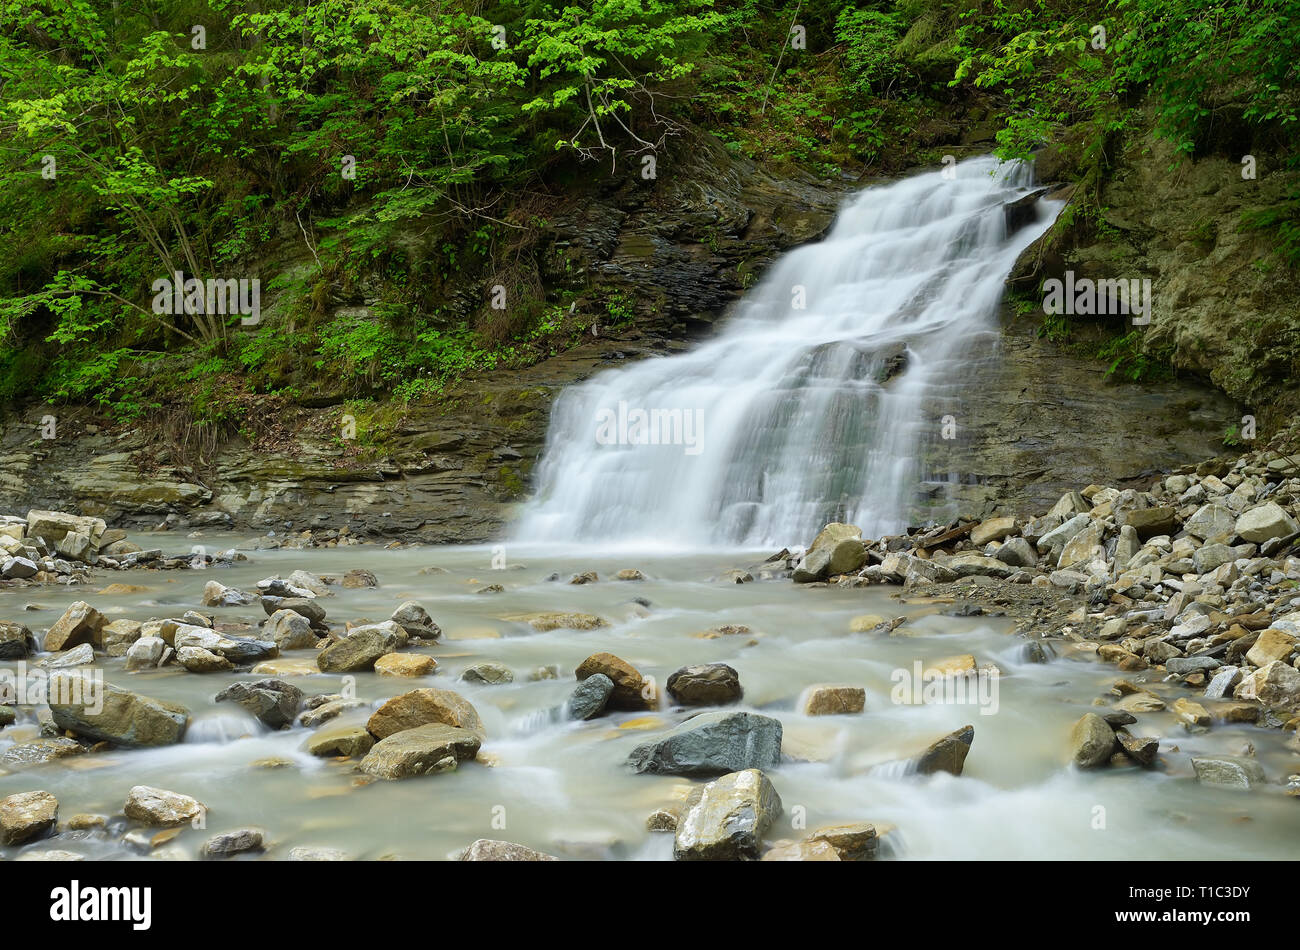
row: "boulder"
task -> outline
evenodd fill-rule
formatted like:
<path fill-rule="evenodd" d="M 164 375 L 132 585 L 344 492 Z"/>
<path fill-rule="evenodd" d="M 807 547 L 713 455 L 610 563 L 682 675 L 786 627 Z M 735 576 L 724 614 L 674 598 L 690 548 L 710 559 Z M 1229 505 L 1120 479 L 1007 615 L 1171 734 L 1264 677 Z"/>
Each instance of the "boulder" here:
<path fill-rule="evenodd" d="M 1235 533 L 1245 541 L 1261 544 L 1274 538 L 1285 537 L 1300 531 L 1300 525 L 1277 504 L 1272 501 L 1243 512 L 1237 519 L 1235 525 Z"/>
<path fill-rule="evenodd" d="M 1184 524 L 1185 531 L 1193 537 L 1203 541 L 1217 541 L 1230 540 L 1235 534 L 1236 515 L 1228 507 L 1215 503 L 1201 505 Z"/>
<path fill-rule="evenodd" d="M 35 639 L 30 629 L 21 623 L 5 621 L 0 621 L 0 661 L 9 660 L 22 660 L 28 656 L 35 645 Z"/>
<path fill-rule="evenodd" d="M 1288 705 L 1300 703 L 1300 672 L 1280 660 L 1274 660 L 1243 679 L 1234 692 L 1235 698 L 1244 700 L 1251 699 L 1267 704 Z"/>
<path fill-rule="evenodd" d="M 381 675 L 405 677 L 421 677 L 433 674 L 437 666 L 436 660 L 432 657 L 423 654 L 407 653 L 388 653 L 376 660 L 374 667 L 375 672 Z"/>
<path fill-rule="evenodd" d="M 314 755 L 324 757 L 336 756 L 353 757 L 366 755 L 374 745 L 376 740 L 364 727 L 355 724 L 349 725 L 330 725 L 319 729 L 308 738 L 306 745 L 307 751 Z"/>
<path fill-rule="evenodd" d="M 258 599 L 256 595 L 232 587 L 228 587 L 213 579 L 205 585 L 201 602 L 203 606 L 214 607 L 226 607 L 247 606 L 256 603 Z"/>
<path fill-rule="evenodd" d="M 357 672 L 372 669 L 379 658 L 386 654 L 395 652 L 399 644 L 399 635 L 392 628 L 397 626 L 390 622 L 386 624 L 377 624 L 354 628 L 346 638 L 335 641 L 318 653 L 317 658 L 318 667 L 322 672 L 339 673 Z"/>
<path fill-rule="evenodd" d="M 158 666 L 166 649 L 166 644 L 160 637 L 142 637 L 131 643 L 126 653 L 125 668 L 129 671 L 154 668 Z"/>
<path fill-rule="evenodd" d="M 460 855 L 458 861 L 554 861 L 559 859 L 555 856 L 534 850 L 515 843 L 489 839 L 478 839 L 470 844 Z"/>
<path fill-rule="evenodd" d="M 597 653 L 586 658 L 575 671 L 578 681 L 598 673 L 607 676 L 614 684 L 614 689 L 609 698 L 608 705 L 614 709 L 635 710 L 656 709 L 658 704 L 655 690 L 632 665 L 618 657 L 608 653 Z"/>
<path fill-rule="evenodd" d="M 638 773 L 671 774 L 691 776 L 716 775 L 748 769 L 770 769 L 780 765 L 782 726 L 778 720 L 754 713 L 718 711 L 695 716 L 657 738 L 634 748 L 627 762 Z"/>
<path fill-rule="evenodd" d="M 861 529 L 851 525 L 832 523 L 822 529 L 794 570 L 793 579 L 796 583 L 812 582 L 830 576 L 847 573 L 859 569 L 867 560 L 866 548 L 861 538 Z"/>
<path fill-rule="evenodd" d="M 1121 525 L 1128 525 L 1135 529 L 1140 539 L 1144 540 L 1161 535 L 1172 535 L 1177 528 L 1176 510 L 1169 505 L 1149 508 L 1131 509 L 1120 513 L 1117 519 Z"/>
<path fill-rule="evenodd" d="M 1246 654 L 1248 661 L 1257 667 L 1264 667 L 1276 660 L 1286 661 L 1296 649 L 1299 638 L 1278 629 L 1270 628 L 1262 631 L 1253 645 Z"/>
<path fill-rule="evenodd" d="M 566 702 L 565 711 L 566 718 L 576 720 L 589 720 L 603 712 L 615 686 L 610 678 L 600 673 L 596 673 L 580 681 Z"/>
<path fill-rule="evenodd" d="M 158 700 L 109 686 L 104 686 L 101 695 L 89 695 L 97 689 L 93 680 L 82 680 L 81 684 L 61 681 L 80 677 L 74 673 L 53 674 L 50 681 L 51 698 L 78 700 L 73 702 L 50 702 L 50 709 L 54 723 L 62 730 L 68 730 L 84 738 L 107 741 L 126 747 L 140 747 L 170 745 L 182 741 L 189 722 L 189 711 L 179 704 Z"/>
<path fill-rule="evenodd" d="M 1236 789 L 1247 790 L 1266 783 L 1266 777 L 1260 764 L 1253 758 L 1226 756 L 1203 756 L 1192 758 L 1192 764 L 1198 781 L 1204 784 Z"/>
<path fill-rule="evenodd" d="M 264 623 L 261 631 L 263 638 L 274 643 L 279 650 L 307 649 L 317 647 L 318 637 L 309 620 L 298 612 L 286 609 L 280 609 L 271 614 Z"/>
<path fill-rule="evenodd" d="M 1073 762 L 1081 768 L 1095 768 L 1109 761 L 1117 741 L 1115 732 L 1104 718 L 1094 713 L 1087 713 L 1076 722 L 1071 731 L 1069 742 Z"/>
<path fill-rule="evenodd" d="M 208 860 L 229 858 L 242 853 L 256 852 L 263 850 L 264 835 L 260 830 L 248 828 L 217 834 L 209 839 L 200 847 L 200 858 Z"/>
<path fill-rule="evenodd" d="M 439 723 L 435 723 L 401 731 L 376 743 L 366 755 L 358 767 L 362 772 L 379 778 L 391 780 L 440 772 L 456 768 L 459 762 L 476 757 L 481 744 L 478 736 L 467 730 Z"/>
<path fill-rule="evenodd" d="M 1016 527 L 1016 519 L 1012 516 L 992 518 L 984 521 L 971 530 L 970 541 L 977 547 L 981 547 L 993 541 L 1000 541 L 1015 533 Z"/>
<path fill-rule="evenodd" d="M 916 764 L 916 773 L 926 775 L 941 771 L 957 776 L 962 774 L 966 758 L 973 742 L 974 730 L 973 725 L 968 725 L 935 741 L 921 754 Z"/>
<path fill-rule="evenodd" d="M 189 672 L 200 674 L 223 672 L 234 670 L 234 664 L 221 655 L 200 647 L 185 645 L 176 650 L 176 661 Z"/>
<path fill-rule="evenodd" d="M 422 606 L 412 601 L 407 601 L 400 605 L 392 614 L 389 619 L 400 626 L 407 633 L 408 637 L 428 639 L 435 639 L 441 636 L 441 629 Z"/>
<path fill-rule="evenodd" d="M 207 814 L 207 807 L 190 796 L 154 787 L 139 785 L 130 789 L 124 807 L 124 813 L 127 817 L 151 826 L 172 826 L 191 823 Z"/>
<path fill-rule="evenodd" d="M 487 737 L 481 720 L 473 705 L 453 691 L 434 688 L 425 688 L 411 691 L 390 699 L 372 714 L 367 724 L 368 731 L 381 740 L 402 731 L 429 724 L 444 724 L 464 729 L 483 739 Z"/>
<path fill-rule="evenodd" d="M 847 685 L 819 684 L 806 688 L 800 706 L 804 715 L 812 716 L 861 713 L 865 707 L 865 688 Z"/>
<path fill-rule="evenodd" d="M 782 811 L 782 803 L 772 784 L 760 769 L 751 768 L 727 774 L 707 784 L 689 801 L 677 825 L 674 841 L 674 857 L 678 860 L 727 860 L 756 859 L 759 855 L 763 836 Z"/>
<path fill-rule="evenodd" d="M 280 679 L 265 679 L 260 681 L 235 683 L 219 692 L 215 697 L 216 702 L 232 701 L 244 708 L 262 723 L 273 729 L 282 729 L 291 725 L 303 700 L 303 692 L 298 688 Z"/>
<path fill-rule="evenodd" d="M 666 684 L 667 692 L 678 704 L 689 706 L 708 706 L 725 705 L 737 702 L 744 696 L 736 669 L 720 662 L 683 667 L 670 675 Z"/>
<path fill-rule="evenodd" d="M 514 679 L 513 672 L 507 667 L 500 663 L 485 661 L 470 666 L 462 672 L 460 679 L 465 682 L 484 685 L 499 685 L 511 683 Z"/>
<path fill-rule="evenodd" d="M 72 604 L 47 632 L 44 639 L 44 649 L 49 652 L 59 652 L 81 643 L 88 643 L 94 646 L 102 646 L 101 632 L 108 620 L 100 612 L 84 601 L 79 601 Z"/>
<path fill-rule="evenodd" d="M 21 845 L 45 837 L 56 828 L 59 804 L 55 796 L 45 791 L 31 791 L 12 795 L 0 800 L 0 845 L 11 846 Z"/>

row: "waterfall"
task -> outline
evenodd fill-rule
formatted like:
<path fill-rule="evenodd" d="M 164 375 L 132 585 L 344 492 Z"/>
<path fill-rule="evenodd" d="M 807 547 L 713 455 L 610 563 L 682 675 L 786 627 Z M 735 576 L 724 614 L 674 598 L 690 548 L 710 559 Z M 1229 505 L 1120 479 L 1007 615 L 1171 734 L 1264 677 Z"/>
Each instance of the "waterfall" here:
<path fill-rule="evenodd" d="M 839 214 L 825 239 L 787 252 L 742 300 L 717 336 L 685 353 L 646 360 L 609 370 L 567 390 L 557 399 L 536 477 L 537 494 L 523 512 L 514 536 L 528 542 L 596 540 L 676 545 L 803 545 L 829 520 L 857 523 L 869 537 L 897 530 L 915 516 L 921 482 L 943 463 L 943 447 L 962 420 L 937 408 L 978 384 L 979 363 L 994 349 L 1003 284 L 1019 254 L 1051 225 L 1062 203 L 1039 200 L 1023 226 L 1009 229 L 1006 205 L 1030 193 L 1032 166 L 984 157 L 861 192 Z"/>

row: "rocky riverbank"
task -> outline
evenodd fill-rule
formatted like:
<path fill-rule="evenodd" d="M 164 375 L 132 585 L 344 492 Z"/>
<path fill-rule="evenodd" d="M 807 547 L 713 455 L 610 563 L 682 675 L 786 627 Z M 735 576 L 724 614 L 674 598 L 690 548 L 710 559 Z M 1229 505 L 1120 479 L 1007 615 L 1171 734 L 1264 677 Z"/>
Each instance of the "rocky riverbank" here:
<path fill-rule="evenodd" d="M 1291 733 L 1290 749 L 1300 749 L 1300 538 L 1300 459 L 1293 426 L 1267 447 L 1232 460 L 1219 459 L 1157 478 L 1146 491 L 1092 484 L 1064 495 L 1049 511 L 1038 516 L 965 519 L 868 541 L 854 525 L 828 524 L 800 558 L 785 557 L 794 582 L 846 586 L 901 584 L 905 600 L 987 606 L 1015 618 L 1030 658 L 1044 663 L 1059 655 L 1091 654 L 1125 674 L 1095 704 L 1106 711 L 1082 717 L 1070 738 L 1072 759 L 1080 768 L 1158 766 L 1159 741 L 1128 731 L 1141 715 L 1170 709 L 1188 730 L 1206 730 L 1218 723 L 1250 723 Z M 1191 762 L 1201 782 L 1246 787 L 1278 782 L 1300 796 L 1300 758 L 1286 776 L 1266 776 L 1246 746 L 1242 755 L 1194 758 Z M 875 617 L 871 632 L 887 636 L 898 623 Z M 975 657 L 957 657 L 953 671 L 974 672 Z"/>

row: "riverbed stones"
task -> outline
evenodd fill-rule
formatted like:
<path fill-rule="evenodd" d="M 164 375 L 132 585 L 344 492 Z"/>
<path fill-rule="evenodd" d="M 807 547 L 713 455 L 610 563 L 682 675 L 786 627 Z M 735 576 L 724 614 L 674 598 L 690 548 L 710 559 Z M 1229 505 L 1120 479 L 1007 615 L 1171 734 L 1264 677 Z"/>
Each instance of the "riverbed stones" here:
<path fill-rule="evenodd" d="M 1194 756 L 1191 761 L 1198 781 L 1203 784 L 1242 790 L 1248 790 L 1266 783 L 1265 773 L 1259 763 L 1253 758 L 1232 756 Z"/>
<path fill-rule="evenodd" d="M 178 624 L 174 627 L 171 643 L 179 653 L 183 647 L 194 647 L 222 657 L 234 665 L 250 664 L 279 656 L 279 650 L 274 642 L 247 637 L 224 636 L 207 627 L 191 624 Z"/>
<path fill-rule="evenodd" d="M 583 631 L 594 630 L 610 626 L 608 621 L 595 615 L 575 612 L 558 612 L 552 611 L 505 615 L 502 619 L 509 621 L 527 623 L 535 632 L 549 632 L 560 629 L 569 629 Z"/>
<path fill-rule="evenodd" d="M 378 658 L 374 665 L 375 672 L 381 675 L 403 677 L 419 677 L 431 675 L 435 672 L 437 665 L 435 658 L 423 654 L 405 653 L 389 653 Z"/>
<path fill-rule="evenodd" d="M 1244 540 L 1258 544 L 1277 538 L 1288 536 L 1300 530 L 1300 524 L 1275 502 L 1269 502 L 1262 505 L 1249 509 L 1238 516 L 1235 525 L 1235 533 Z"/>
<path fill-rule="evenodd" d="M 861 529 L 855 526 L 839 523 L 829 523 L 822 529 L 794 570 L 793 579 L 796 583 L 814 582 L 829 576 L 846 573 L 859 569 L 867 560 L 866 549 L 861 537 Z"/>
<path fill-rule="evenodd" d="M 234 669 L 234 664 L 222 656 L 201 647 L 187 645 L 176 649 L 176 661 L 189 672 L 199 674 L 226 672 Z"/>
<path fill-rule="evenodd" d="M 82 643 L 101 645 L 100 634 L 107 621 L 103 614 L 84 601 L 77 601 L 71 605 L 47 632 L 44 639 L 44 649 L 49 652 L 58 652 Z"/>
<path fill-rule="evenodd" d="M 666 685 L 669 695 L 678 703 L 685 706 L 719 706 L 737 702 L 744 696 L 737 671 L 724 663 L 711 663 L 682 667 L 669 676 Z"/>
<path fill-rule="evenodd" d="M 982 547 L 990 542 L 1003 540 L 1014 533 L 1016 529 L 1016 518 L 1011 516 L 987 519 L 972 529 L 970 539 L 975 546 Z"/>
<path fill-rule="evenodd" d="M 261 830 L 250 828 L 244 828 L 215 835 L 204 842 L 200 849 L 200 858 L 207 860 L 222 860 L 241 854 L 263 851 L 264 836 Z"/>
<path fill-rule="evenodd" d="M 130 788 L 123 810 L 127 817 L 153 827 L 168 827 L 191 823 L 207 814 L 206 806 L 193 797 L 168 790 L 142 785 Z"/>
<path fill-rule="evenodd" d="M 556 856 L 541 852 L 516 843 L 491 839 L 477 839 L 462 851 L 458 860 L 463 861 L 503 861 L 507 862 L 528 861 L 554 861 L 559 860 Z"/>
<path fill-rule="evenodd" d="M 276 645 L 280 651 L 289 650 L 315 648 L 318 642 L 318 637 L 309 620 L 298 612 L 282 608 L 270 615 L 262 626 L 262 636 Z"/>
<path fill-rule="evenodd" d="M 432 640 L 440 637 L 442 633 L 441 629 L 433 620 L 425 608 L 414 601 L 408 601 L 403 603 L 396 608 L 389 619 L 402 628 L 409 637 Z"/>
<path fill-rule="evenodd" d="M 335 673 L 347 673 L 371 670 L 380 657 L 396 651 L 399 644 L 399 636 L 395 629 L 397 625 L 390 621 L 383 624 L 373 624 L 353 628 L 345 638 L 334 641 L 317 654 L 317 665 L 322 672 Z"/>
<path fill-rule="evenodd" d="M 373 572 L 363 569 L 354 569 L 347 572 L 341 579 L 341 586 L 346 589 L 355 589 L 374 588 L 378 586 L 377 576 Z"/>
<path fill-rule="evenodd" d="M 565 708 L 565 718 L 576 720 L 589 720 L 603 712 L 610 696 L 616 687 L 609 677 L 601 673 L 596 673 L 579 682 L 567 702 Z"/>
<path fill-rule="evenodd" d="M 1099 767 L 1109 761 L 1117 741 L 1115 732 L 1104 718 L 1094 713 L 1087 713 L 1078 720 L 1072 728 L 1069 739 L 1070 752 L 1072 761 L 1081 768 L 1087 769 Z"/>
<path fill-rule="evenodd" d="M 716 775 L 748 769 L 770 769 L 780 765 L 782 726 L 778 720 L 754 713 L 718 711 L 695 716 L 664 734 L 634 749 L 627 760 L 635 772 L 692 776 Z"/>
<path fill-rule="evenodd" d="M 1007 540 L 1000 546 L 993 556 L 998 560 L 1014 567 L 1028 568 L 1037 565 L 1037 559 L 1033 546 L 1029 541 L 1022 537 L 1015 537 Z"/>
<path fill-rule="evenodd" d="M 29 628 L 20 623 L 5 621 L 0 621 L 0 661 L 26 659 L 35 643 L 33 635 Z"/>
<path fill-rule="evenodd" d="M 167 647 L 165 643 L 160 637 L 142 637 L 131 644 L 126 653 L 125 664 L 126 670 L 131 671 L 154 668 L 158 666 Z"/>
<path fill-rule="evenodd" d="M 835 684 L 819 684 L 808 687 L 804 692 L 800 706 L 804 715 L 811 716 L 852 714 L 861 713 L 865 707 L 865 688 Z"/>
<path fill-rule="evenodd" d="M 575 675 L 579 681 L 597 673 L 605 674 L 614 684 L 614 689 L 609 698 L 609 708 L 627 710 L 651 710 L 658 707 L 658 698 L 652 684 L 645 680 L 640 672 L 628 662 L 610 653 L 597 653 L 588 657 L 576 668 Z"/>
<path fill-rule="evenodd" d="M 453 691 L 434 688 L 425 688 L 408 692 L 389 700 L 373 713 L 367 723 L 367 729 L 380 740 L 402 731 L 428 724 L 444 724 L 464 729 L 483 739 L 486 733 L 477 711 L 469 701 Z"/>
<path fill-rule="evenodd" d="M 1300 703 L 1300 672 L 1280 660 L 1275 660 L 1245 677 L 1234 691 L 1235 698 L 1245 700 L 1257 700 L 1267 704 L 1288 705 Z"/>
<path fill-rule="evenodd" d="M 347 757 L 357 757 L 366 755 L 376 742 L 375 737 L 360 724 L 333 724 L 318 729 L 307 739 L 306 748 L 310 754 L 322 757 L 340 756 Z"/>
<path fill-rule="evenodd" d="M 1211 723 L 1211 717 L 1207 710 L 1198 703 L 1185 697 L 1180 697 L 1174 701 L 1170 709 L 1179 720 L 1189 727 L 1209 727 Z"/>
<path fill-rule="evenodd" d="M 59 803 L 54 795 L 46 791 L 40 790 L 10 795 L 0 801 L 0 844 L 8 846 L 21 845 L 47 836 L 56 828 Z"/>
<path fill-rule="evenodd" d="M 1115 730 L 1115 738 L 1124 754 L 1132 761 L 1143 767 L 1150 767 L 1155 763 L 1159 748 L 1159 740 L 1154 737 L 1136 736 L 1122 728 Z"/>
<path fill-rule="evenodd" d="M 258 596 L 232 587 L 228 587 L 215 580 L 211 580 L 205 585 L 201 600 L 202 606 L 215 607 L 230 607 L 247 606 L 257 603 Z"/>
<path fill-rule="evenodd" d="M 189 711 L 179 704 L 158 700 L 110 686 L 104 685 L 101 692 L 92 680 L 84 680 L 79 684 L 54 682 L 75 677 L 77 673 L 58 673 L 51 677 L 51 700 L 56 697 L 79 700 L 74 702 L 49 703 L 53 721 L 60 729 L 70 731 L 84 738 L 108 741 L 120 746 L 135 747 L 163 746 L 178 743 L 183 739 L 190 718 Z"/>
<path fill-rule="evenodd" d="M 219 692 L 215 697 L 214 702 L 235 702 L 264 724 L 273 729 L 282 729 L 291 725 L 303 700 L 303 692 L 298 688 L 280 679 L 265 679 L 260 681 L 235 683 Z"/>
<path fill-rule="evenodd" d="M 942 771 L 959 777 L 962 773 L 965 761 L 973 743 L 974 729 L 973 725 L 967 725 L 933 742 L 917 759 L 915 767 L 916 774 L 927 775 Z"/>
<path fill-rule="evenodd" d="M 764 834 L 783 810 L 780 797 L 765 774 L 756 767 L 732 772 L 710 782 L 689 800 L 677 825 L 674 838 L 674 857 L 678 860 L 718 860 L 727 861 L 758 858 Z"/>
<path fill-rule="evenodd" d="M 455 769 L 459 762 L 475 758 L 481 744 L 478 736 L 467 730 L 439 723 L 434 723 L 395 733 L 375 744 L 357 767 L 363 772 L 378 778 L 392 780 L 435 773 Z"/>
<path fill-rule="evenodd" d="M 1135 529 L 1140 539 L 1145 540 L 1158 536 L 1172 534 L 1177 526 L 1176 511 L 1172 506 L 1156 506 L 1156 507 L 1132 509 L 1122 512 L 1119 516 L 1119 523 L 1129 525 Z"/>
<path fill-rule="evenodd" d="M 1278 629 L 1270 628 L 1261 632 L 1258 638 L 1246 654 L 1248 661 L 1257 667 L 1264 667 L 1275 660 L 1287 660 L 1296 649 L 1300 638 Z"/>
<path fill-rule="evenodd" d="M 8 556 L 0 560 L 0 576 L 7 580 L 18 579 L 24 579 L 34 577 L 42 569 L 32 560 L 22 556 Z"/>
<path fill-rule="evenodd" d="M 1039 554 L 1046 555 L 1052 563 L 1058 560 L 1061 552 L 1069 541 L 1080 532 L 1084 530 L 1092 523 L 1092 519 L 1086 514 L 1077 514 L 1057 527 L 1049 531 L 1040 537 L 1035 545 Z"/>
<path fill-rule="evenodd" d="M 1230 695 L 1242 676 L 1242 670 L 1236 667 L 1227 667 L 1215 671 L 1203 694 L 1206 699 L 1215 700 L 1222 699 Z"/>
<path fill-rule="evenodd" d="M 481 685 L 502 685 L 514 682 L 514 673 L 503 664 L 492 661 L 485 661 L 468 666 L 462 673 L 460 679 L 465 682 Z"/>
<path fill-rule="evenodd" d="M 314 598 L 262 596 L 261 604 L 268 617 L 281 610 L 290 610 L 306 618 L 313 628 L 323 632 L 327 630 L 325 609 Z"/>

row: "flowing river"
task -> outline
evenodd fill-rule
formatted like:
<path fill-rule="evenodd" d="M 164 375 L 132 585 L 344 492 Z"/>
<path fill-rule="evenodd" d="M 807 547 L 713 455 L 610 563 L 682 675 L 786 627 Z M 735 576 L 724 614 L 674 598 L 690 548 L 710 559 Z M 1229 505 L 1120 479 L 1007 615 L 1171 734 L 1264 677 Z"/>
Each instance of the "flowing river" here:
<path fill-rule="evenodd" d="M 272 858 L 300 845 L 338 848 L 357 858 L 443 858 L 479 837 L 511 840 L 565 857 L 670 859 L 673 836 L 645 830 L 646 815 L 680 795 L 687 779 L 632 774 L 622 763 L 633 747 L 685 715 L 668 705 L 656 713 L 615 713 L 584 723 L 554 721 L 549 714 L 573 691 L 573 668 L 594 651 L 614 652 L 660 683 L 686 663 L 725 662 L 737 670 L 746 695 L 740 707 L 782 719 L 787 762 L 771 776 L 786 810 L 768 838 L 797 837 L 822 824 L 864 819 L 895 826 L 884 838 L 890 853 L 902 858 L 1064 858 L 1291 857 L 1300 820 L 1294 802 L 1280 795 L 1249 795 L 1197 785 L 1184 756 L 1169 756 L 1168 771 L 1079 772 L 1065 763 L 1068 728 L 1117 677 L 1091 657 L 1030 664 L 1004 618 L 945 616 L 954 604 L 899 604 L 890 588 L 812 589 L 777 580 L 735 584 L 723 572 L 754 565 L 770 552 L 594 556 L 577 550 L 510 548 L 505 569 L 493 570 L 493 547 L 250 551 L 250 560 L 225 570 L 113 573 L 109 579 L 150 588 L 144 593 L 86 596 L 112 619 L 175 616 L 199 606 L 208 579 L 250 590 L 260 578 L 301 568 L 332 574 L 363 565 L 380 578 L 377 589 L 342 590 L 323 600 L 331 621 L 382 619 L 407 598 L 425 603 L 445 632 L 437 645 L 420 649 L 439 660 L 436 674 L 412 680 L 357 674 L 355 689 L 368 708 L 343 715 L 362 722 L 375 705 L 405 690 L 428 686 L 456 689 L 477 707 L 486 725 L 492 768 L 468 763 L 451 774 L 358 786 L 354 763 L 319 759 L 304 751 L 308 728 L 271 732 L 230 704 L 211 701 L 235 676 L 189 674 L 178 668 L 127 674 L 120 659 L 101 659 L 109 683 L 188 706 L 195 714 L 185 743 L 160 749 L 95 752 L 0 776 L 0 796 L 41 787 L 57 795 L 64 818 L 79 812 L 117 815 L 131 785 L 153 785 L 193 795 L 210 807 L 206 830 L 189 830 L 153 854 L 189 856 L 206 835 L 251 824 L 266 830 Z M 994 715 L 975 705 L 900 705 L 891 700 L 894 671 L 963 652 L 1002 670 Z M 1185 752 L 1231 752 L 1252 741 L 1265 768 L 1279 773 L 1288 759 L 1279 732 L 1229 725 L 1188 735 L 1169 712 L 1144 715 L 1138 728 Z M 962 777 L 907 775 L 903 763 L 932 740 L 965 724 L 975 725 L 975 739 Z M 866 687 L 866 711 L 859 715 L 806 717 L 795 710 L 805 686 L 826 681 Z M 0 592 L 0 609 L 38 631 L 53 623 L 71 598 L 62 589 Z M 590 611 L 611 621 L 605 630 L 538 633 L 507 616 L 540 610 Z M 42 844 L 102 859 L 137 854 L 97 833 L 75 833 Z M 511 685 L 457 683 L 463 668 L 486 659 L 501 662 L 516 674 Z M 892 636 L 849 633 L 852 618 L 864 614 L 911 617 Z M 38 732 L 31 710 L 18 724 L 0 732 L 0 752 Z M 320 674 L 290 679 L 308 694 L 338 692 L 340 677 Z M 210 608 L 222 623 L 261 619 L 260 608 Z M 696 635 L 723 624 L 744 624 L 752 633 L 701 638 Z M 608 578 L 626 566 L 640 568 L 648 580 L 622 583 Z M 601 582 L 574 587 L 564 582 L 574 572 L 596 570 Z M 561 678 L 530 681 L 535 668 L 555 664 Z M 202 543 L 219 547 L 237 540 L 208 535 Z M 492 582 L 506 588 L 499 594 L 475 593 Z M 284 653 L 310 664 L 312 650 Z"/>

